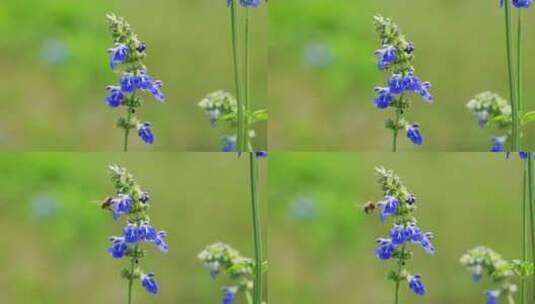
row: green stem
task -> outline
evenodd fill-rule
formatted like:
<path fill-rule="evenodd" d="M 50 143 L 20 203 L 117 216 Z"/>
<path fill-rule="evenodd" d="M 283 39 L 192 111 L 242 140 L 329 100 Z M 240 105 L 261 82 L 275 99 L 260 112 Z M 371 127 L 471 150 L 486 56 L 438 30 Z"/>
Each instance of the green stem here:
<path fill-rule="evenodd" d="M 231 15 L 232 48 L 233 56 L 234 73 L 234 77 L 238 110 L 238 119 L 237 142 L 237 146 L 238 152 L 243 152 L 243 149 L 245 141 L 244 134 L 244 129 L 245 125 L 243 103 L 241 91 L 240 75 L 239 70 L 239 58 L 238 35 L 238 24 L 237 20 L 238 10 L 238 6 L 236 3 L 237 0 L 232 0 L 230 9 Z"/>
<path fill-rule="evenodd" d="M 522 238 L 522 261 L 527 263 L 527 223 L 526 219 L 527 213 L 527 199 L 528 191 L 527 182 L 528 174 L 527 165 L 525 165 L 523 172 L 523 192 L 522 197 L 523 195 L 522 202 L 522 234 L 521 232 Z M 525 303 L 526 295 L 526 280 L 522 278 L 521 285 L 520 289 L 521 293 L 520 303 L 523 304 Z"/>
<path fill-rule="evenodd" d="M 516 97 L 517 90 L 515 84 L 514 70 L 513 57 L 513 48 L 512 17 L 511 0 L 506 0 L 505 3 L 505 10 L 504 8 L 505 16 L 506 42 L 507 60 L 509 82 L 510 96 L 510 100 L 512 112 L 512 151 L 516 152 L 520 151 L 520 145 L 518 129 L 519 125 L 518 118 L 518 101 Z"/>
<path fill-rule="evenodd" d="M 518 105 L 517 107 L 520 114 L 523 110 L 522 97 L 522 49 L 521 45 L 522 39 L 522 10 L 518 10 L 517 21 L 517 55 L 516 57 L 517 61 L 516 65 L 517 71 L 517 93 Z"/>
<path fill-rule="evenodd" d="M 535 196 L 533 192 L 534 188 L 534 170 L 533 153 L 529 152 L 528 155 L 528 193 L 530 221 L 530 230 L 532 249 L 531 247 L 532 253 L 532 262 L 535 263 L 535 220 L 534 207 L 535 201 L 534 203 Z M 535 274 L 534 272 L 532 282 L 532 294 L 535 298 Z"/>
<path fill-rule="evenodd" d="M 131 258 L 130 273 L 129 281 L 128 286 L 128 304 L 131 304 L 132 302 L 132 293 L 133 279 L 134 281 L 133 275 L 137 259 L 137 257 L 135 256 Z M 138 244 L 136 244 L 136 246 L 134 248 L 134 255 L 137 255 L 138 248 Z"/>
<path fill-rule="evenodd" d="M 126 124 L 124 136 L 123 147 L 123 151 L 126 152 L 128 151 L 128 140 L 130 129 L 130 121 L 132 117 L 133 108 L 128 107 L 127 112 Z"/>
<path fill-rule="evenodd" d="M 263 287 L 262 280 L 263 276 L 262 271 L 262 265 L 263 261 L 262 252 L 261 224 L 260 215 L 260 211 L 257 194 L 258 165 L 256 156 L 254 152 L 249 152 L 250 158 L 250 183 L 253 224 L 254 247 L 255 255 L 255 276 L 253 294 L 254 304 L 262 304 L 262 291 Z"/>
<path fill-rule="evenodd" d="M 398 127 L 401 116 L 401 110 L 400 108 L 396 108 L 395 118 L 394 122 L 393 139 L 392 145 L 393 147 L 393 152 L 397 152 L 397 139 L 399 131 Z M 400 102 L 403 97 L 402 95 L 400 98 Z"/>
<path fill-rule="evenodd" d="M 244 140 L 242 149 L 239 151 L 246 151 L 246 149 L 249 137 L 248 135 L 249 127 L 249 123 L 248 118 L 250 106 L 250 80 L 249 57 L 249 10 L 250 9 L 246 8 L 245 13 L 245 17 L 244 38 L 245 42 L 244 49 L 244 98 L 244 111 L 245 115 L 244 120 L 244 132 L 243 136 Z"/>
<path fill-rule="evenodd" d="M 398 304 L 399 302 L 399 297 L 400 281 L 400 277 L 403 270 L 404 262 L 401 258 L 399 259 L 398 260 L 398 269 L 396 277 L 395 292 L 395 304 Z M 404 256 L 405 254 L 405 245 L 403 245 L 401 249 L 401 256 Z"/>

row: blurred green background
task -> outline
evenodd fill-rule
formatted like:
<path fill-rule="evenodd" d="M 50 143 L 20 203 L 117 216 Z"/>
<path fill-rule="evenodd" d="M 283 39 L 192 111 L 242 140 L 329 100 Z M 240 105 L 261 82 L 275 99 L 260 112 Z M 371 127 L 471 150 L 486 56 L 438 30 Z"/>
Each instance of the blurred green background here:
<path fill-rule="evenodd" d="M 295 0 L 270 2 L 269 19 L 270 24 L 269 85 L 271 120 L 269 131 L 270 148 L 278 150 L 295 151 L 322 150 L 391 151 L 391 135 L 384 127 L 385 119 L 393 116 L 393 111 L 381 112 L 372 105 L 374 86 L 385 86 L 386 74 L 377 70 L 374 51 L 379 48 L 379 40 L 372 23 L 372 17 L 377 14 L 392 18 L 401 28 L 407 38 L 416 45 L 415 67 L 418 76 L 433 83 L 434 104 L 430 105 L 423 102 L 419 96 L 414 96 L 407 118 L 420 123 L 425 140 L 423 147 L 413 147 L 404 135 L 400 141 L 402 150 L 453 151 L 489 151 L 491 131 L 478 128 L 477 124 L 465 107 L 466 102 L 479 92 L 491 90 L 508 99 L 508 93 L 503 12 L 498 6 L 499 1 L 477 0 L 364 0 L 358 1 L 336 0 Z M 524 13 L 525 26 L 524 47 L 525 80 L 524 101 L 526 110 L 535 110 L 535 88 L 528 83 L 535 77 L 535 59 L 529 55 L 535 52 L 533 8 Z M 535 149 L 534 133 L 532 128 L 526 131 L 526 148 Z"/>
<path fill-rule="evenodd" d="M 157 142 L 152 146 L 145 145 L 134 134 L 130 140 L 132 149 L 164 151 L 220 151 L 222 130 L 213 130 L 197 104 L 207 93 L 222 89 L 230 92 L 234 91 L 229 16 L 225 1 L 204 0 L 190 1 L 157 0 L 151 1 L 102 0 L 88 1 L 56 0 L 2 0 L 0 4 L 0 105 L 0 145 L 3 149 L 31 151 L 41 150 L 115 151 L 121 149 L 122 133 L 115 125 L 119 116 L 124 114 L 124 109 L 109 109 L 104 102 L 107 85 L 118 83 L 118 76 L 110 70 L 107 50 L 112 44 L 105 17 L 105 13 L 112 12 L 124 16 L 148 47 L 147 66 L 150 74 L 164 81 L 165 104 L 160 104 L 147 95 L 139 116 L 143 120 L 152 122 Z M 252 11 L 251 39 L 252 81 L 252 100 L 255 108 L 266 108 L 267 78 L 267 9 L 263 6 Z M 256 149 L 266 149 L 266 124 L 257 126 Z"/>
<path fill-rule="evenodd" d="M 393 303 L 394 284 L 386 279 L 386 273 L 396 264 L 391 261 L 380 261 L 375 256 L 376 238 L 387 236 L 393 222 L 381 225 L 377 212 L 367 217 L 360 207 L 366 202 L 382 200 L 382 192 L 376 181 L 374 167 L 381 165 L 394 170 L 417 197 L 417 217 L 420 228 L 434 233 L 435 256 L 428 256 L 420 247 L 411 247 L 415 255 L 408 265 L 409 270 L 421 273 L 428 294 L 421 298 L 413 294 L 404 283 L 401 288 L 401 303 L 485 303 L 484 291 L 491 286 L 485 279 L 479 284 L 473 284 L 470 273 L 457 262 L 465 251 L 478 245 L 490 246 L 507 259 L 521 258 L 521 201 L 522 165 L 516 154 L 507 160 L 503 154 L 481 153 L 295 153 L 271 153 L 269 167 L 269 220 L 270 298 L 273 303 L 303 303 L 312 304 L 335 303 Z"/>
<path fill-rule="evenodd" d="M 113 221 L 109 212 L 101 209 L 99 203 L 105 197 L 113 194 L 113 186 L 109 180 L 107 165 L 114 163 L 127 167 L 145 190 L 150 192 L 152 205 L 150 216 L 155 226 L 168 232 L 169 253 L 163 255 L 153 246 L 149 246 L 148 255 L 141 263 L 143 270 L 155 272 L 161 289 L 160 295 L 149 296 L 137 281 L 134 290 L 134 303 L 220 303 L 222 294 L 221 287 L 228 283 L 220 278 L 214 282 L 196 256 L 207 245 L 216 241 L 225 241 L 246 256 L 253 254 L 249 196 L 248 163 L 244 158 L 238 160 L 235 155 L 220 153 L 186 153 L 172 154 L 158 153 L 108 154 L 30 153 L 26 154 L 0 154 L 0 181 L 3 189 L 0 193 L 0 229 L 3 233 L 0 239 L 0 291 L 0 303 L 33 303 L 37 304 L 78 303 L 126 303 L 127 282 L 120 278 L 120 272 L 128 263 L 124 260 L 115 260 L 107 254 L 109 236 L 120 234 L 124 221 Z M 265 174 L 261 173 L 259 189 L 260 199 L 264 201 Z M 265 161 L 261 161 L 261 172 L 264 172 Z"/>

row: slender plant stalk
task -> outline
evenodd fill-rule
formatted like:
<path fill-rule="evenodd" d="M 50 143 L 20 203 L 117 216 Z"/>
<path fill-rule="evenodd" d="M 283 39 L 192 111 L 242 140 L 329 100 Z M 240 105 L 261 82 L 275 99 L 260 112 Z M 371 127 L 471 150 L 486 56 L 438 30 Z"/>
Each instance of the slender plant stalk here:
<path fill-rule="evenodd" d="M 398 304 L 399 302 L 399 291 L 400 283 L 398 280 L 395 285 L 395 304 Z"/>
<path fill-rule="evenodd" d="M 126 152 L 128 151 L 128 140 L 130 129 L 130 121 L 132 117 L 132 109 L 129 107 L 128 106 L 127 112 L 127 116 L 126 121 L 128 125 L 125 129 L 123 145 L 123 151 Z"/>
<path fill-rule="evenodd" d="M 245 12 L 244 43 L 245 41 L 244 50 L 244 91 L 245 89 L 244 96 L 245 96 L 244 101 L 244 110 L 245 114 L 244 121 L 244 130 L 243 139 L 244 137 L 243 149 L 240 151 L 245 151 L 249 138 L 248 134 L 249 128 L 249 123 L 247 115 L 248 115 L 250 107 L 250 78 L 249 55 L 249 8 L 246 8 Z"/>
<path fill-rule="evenodd" d="M 400 283 L 399 278 L 401 275 L 402 270 L 403 270 L 404 263 L 401 259 L 399 260 L 398 261 L 398 267 L 397 278 L 395 286 L 395 304 L 398 304 L 399 302 L 399 295 Z M 406 254 L 405 253 L 405 245 L 403 245 L 401 249 L 402 255 Z"/>
<path fill-rule="evenodd" d="M 397 152 L 397 139 L 399 130 L 397 128 L 398 125 L 400 120 L 401 114 L 401 112 L 399 108 L 397 108 L 396 111 L 395 118 L 394 123 L 395 121 L 395 127 L 393 131 L 393 152 Z M 403 98 L 403 96 L 399 99 Z"/>
<path fill-rule="evenodd" d="M 131 304 L 132 302 L 132 294 L 133 278 L 133 274 L 136 262 L 137 257 L 132 257 L 131 260 L 130 271 L 130 275 L 128 283 L 128 304 Z M 138 248 L 138 244 L 136 244 L 134 248 L 134 253 L 137 253 Z"/>
<path fill-rule="evenodd" d="M 512 151 L 516 152 L 520 151 L 519 124 L 518 119 L 518 109 L 517 90 L 517 86 L 515 86 L 514 65 L 513 62 L 513 47 L 512 16 L 511 1 L 507 0 L 504 6 L 505 18 L 506 40 L 506 44 L 507 60 L 508 70 L 509 84 L 512 114 Z"/>
<path fill-rule="evenodd" d="M 262 252 L 262 247 L 260 211 L 257 194 L 258 165 L 256 156 L 254 152 L 249 152 L 250 160 L 250 175 L 251 197 L 253 224 L 254 247 L 255 255 L 255 276 L 253 294 L 254 304 L 262 304 L 262 291 L 263 287 L 262 280 L 263 277 L 262 272 L 262 265 L 263 261 Z"/>
<path fill-rule="evenodd" d="M 521 232 L 522 238 L 522 261 L 527 262 L 527 222 L 526 218 L 527 214 L 527 206 L 528 186 L 527 181 L 528 183 L 528 170 L 526 164 L 523 169 L 523 177 L 522 212 L 522 234 Z M 520 303 L 525 304 L 527 288 L 526 290 L 526 280 L 522 279 L 520 288 L 521 294 Z"/>
<path fill-rule="evenodd" d="M 535 202 L 534 201 L 535 197 L 534 188 L 534 168 L 533 153 L 529 152 L 528 155 L 528 162 L 527 160 L 528 168 L 527 167 L 528 175 L 528 191 L 530 222 L 530 230 L 532 249 L 531 247 L 532 253 L 532 257 L 534 264 L 535 262 L 535 246 L 535 221 L 534 206 Z M 532 296 L 535 296 L 535 274 L 534 272 L 532 282 Z"/>
<path fill-rule="evenodd" d="M 237 146 L 238 152 L 244 152 L 245 137 L 244 139 L 245 130 L 244 132 L 245 124 L 244 108 L 241 89 L 241 85 L 239 67 L 239 54 L 238 37 L 239 31 L 237 19 L 238 17 L 238 6 L 235 0 L 231 1 L 231 9 L 230 7 L 231 16 L 232 47 L 233 54 L 234 74 L 235 87 L 236 91 L 236 96 L 238 108 L 238 119 L 237 142 Z"/>
<path fill-rule="evenodd" d="M 522 10 L 518 10 L 517 21 L 517 55 L 516 57 L 517 61 L 516 65 L 517 71 L 517 85 L 518 113 L 522 113 L 523 109 L 522 98 L 522 45 Z"/>

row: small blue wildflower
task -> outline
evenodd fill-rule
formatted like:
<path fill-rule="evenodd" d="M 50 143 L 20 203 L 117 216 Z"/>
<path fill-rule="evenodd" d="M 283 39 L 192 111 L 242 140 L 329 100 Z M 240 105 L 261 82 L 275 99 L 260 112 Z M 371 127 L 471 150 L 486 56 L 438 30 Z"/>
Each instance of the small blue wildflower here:
<path fill-rule="evenodd" d="M 124 73 L 120 80 L 120 82 L 121 90 L 126 93 L 131 93 L 135 91 L 136 89 L 135 83 L 136 79 L 136 77 L 133 73 L 129 73 L 128 72 Z"/>
<path fill-rule="evenodd" d="M 150 197 L 149 193 L 145 192 L 143 192 L 140 197 L 140 201 L 144 204 L 147 204 L 149 202 L 150 198 Z"/>
<path fill-rule="evenodd" d="M 113 257 L 117 259 L 118 259 L 122 258 L 125 254 L 128 248 L 127 244 L 126 243 L 124 237 L 117 237 L 113 236 L 109 238 L 112 243 L 111 246 L 108 250 L 108 253 Z"/>
<path fill-rule="evenodd" d="M 529 154 L 529 152 L 519 152 L 519 155 L 520 159 L 524 160 L 528 158 Z"/>
<path fill-rule="evenodd" d="M 150 91 L 153 86 L 153 79 L 148 75 L 147 75 L 145 71 L 141 71 L 138 75 L 137 77 L 138 77 L 140 85 L 139 88 L 143 90 Z"/>
<path fill-rule="evenodd" d="M 404 83 L 404 77 L 400 74 L 392 74 L 392 75 L 389 80 L 389 90 L 391 94 L 402 94 L 405 88 Z"/>
<path fill-rule="evenodd" d="M 165 96 L 162 91 L 161 89 L 163 86 L 163 82 L 159 80 L 152 82 L 152 86 L 149 90 L 149 92 L 153 95 L 156 100 L 160 102 L 164 102 L 165 100 Z"/>
<path fill-rule="evenodd" d="M 412 222 L 408 224 L 407 229 L 409 232 L 410 237 L 410 241 L 414 243 L 419 243 L 422 238 L 422 233 L 419 227 L 413 222 Z"/>
<path fill-rule="evenodd" d="M 374 103 L 377 108 L 381 109 L 385 109 L 389 107 L 392 101 L 392 96 L 390 92 L 389 88 L 377 87 L 376 86 L 375 91 L 377 95 L 374 99 Z"/>
<path fill-rule="evenodd" d="M 421 86 L 419 92 L 420 95 L 424 100 L 425 101 L 429 103 L 432 102 L 433 98 L 434 97 L 430 94 L 429 89 L 431 87 L 431 83 L 429 82 L 423 82 Z"/>
<path fill-rule="evenodd" d="M 165 253 L 168 252 L 168 246 L 165 240 L 167 233 L 164 231 L 159 231 L 157 234 L 156 238 L 151 241 L 157 246 L 160 251 Z"/>
<path fill-rule="evenodd" d="M 382 260 L 387 260 L 391 258 L 395 249 L 394 245 L 390 239 L 379 238 L 377 241 L 378 245 L 377 249 L 376 250 L 376 257 Z"/>
<path fill-rule="evenodd" d="M 137 125 L 138 134 L 141 139 L 146 143 L 149 144 L 153 144 L 155 138 L 150 128 L 150 124 L 148 123 L 141 123 Z"/>
<path fill-rule="evenodd" d="M 147 291 L 148 292 L 152 294 L 157 294 L 159 291 L 159 287 L 154 278 L 155 274 L 151 272 L 147 274 L 142 274 L 141 277 L 142 285 Z"/>
<path fill-rule="evenodd" d="M 236 287 L 224 287 L 223 290 L 224 296 L 223 294 L 222 304 L 234 304 L 236 296 L 236 294 L 238 290 Z"/>
<path fill-rule="evenodd" d="M 110 57 L 110 65 L 112 69 L 116 68 L 118 64 L 123 63 L 127 58 L 129 49 L 128 48 L 125 44 L 117 43 L 115 48 L 113 48 L 109 49 Z"/>
<path fill-rule="evenodd" d="M 147 241 L 155 241 L 158 237 L 156 229 L 147 221 L 144 221 L 139 227 L 138 231 L 140 239 Z"/>
<path fill-rule="evenodd" d="M 262 0 L 240 0 L 240 5 L 244 7 L 256 7 L 260 5 L 261 1 Z M 229 6 L 230 7 L 234 0 L 227 0 L 227 6 Z"/>
<path fill-rule="evenodd" d="M 382 48 L 377 50 L 376 54 L 378 58 L 378 67 L 380 70 L 384 70 L 386 68 L 396 60 L 397 56 L 397 50 L 394 46 L 388 45 L 384 45 Z"/>
<path fill-rule="evenodd" d="M 419 130 L 419 125 L 417 124 L 407 125 L 407 136 L 411 141 L 413 144 L 417 145 L 421 145 L 423 142 L 423 138 Z"/>
<path fill-rule="evenodd" d="M 404 50 L 406 53 L 410 55 L 411 54 L 415 51 L 415 48 L 413 43 L 411 41 Z"/>
<path fill-rule="evenodd" d="M 108 94 L 106 98 L 106 101 L 107 105 L 113 108 L 117 107 L 121 105 L 124 99 L 124 96 L 122 92 L 121 93 L 121 88 L 117 86 L 107 86 Z"/>
<path fill-rule="evenodd" d="M 416 196 L 413 194 L 409 194 L 406 199 L 406 202 L 410 205 L 412 205 L 416 203 Z"/>
<path fill-rule="evenodd" d="M 424 234 L 421 234 L 421 238 L 419 242 L 419 243 L 427 254 L 432 255 L 434 255 L 435 251 L 435 250 L 431 242 L 431 241 L 433 237 L 432 233 L 428 232 Z"/>
<path fill-rule="evenodd" d="M 141 232 L 137 225 L 130 223 L 129 223 L 124 227 L 123 231 L 123 235 L 126 243 L 136 243 L 142 240 L 140 236 L 141 236 Z"/>
<path fill-rule="evenodd" d="M 424 250 L 424 251 L 430 255 L 433 255 L 435 251 L 431 241 L 433 237 L 432 233 L 428 232 L 429 233 L 422 233 L 422 231 L 417 227 L 415 223 L 410 223 L 407 229 L 408 230 L 410 235 L 410 239 L 412 243 L 419 244 Z"/>
<path fill-rule="evenodd" d="M 266 151 L 258 151 L 255 153 L 256 157 L 261 158 L 266 158 L 268 156 L 268 152 Z"/>
<path fill-rule="evenodd" d="M 136 50 L 140 53 L 144 53 L 147 47 L 145 43 L 143 42 L 142 42 L 137 46 Z"/>
<path fill-rule="evenodd" d="M 481 280 L 482 276 L 483 269 L 481 265 L 482 264 L 478 264 L 471 268 L 472 272 L 472 278 L 473 282 L 477 283 Z"/>
<path fill-rule="evenodd" d="M 491 152 L 503 152 L 504 150 L 504 145 L 506 141 L 506 137 L 493 137 L 492 139 L 492 143 Z"/>
<path fill-rule="evenodd" d="M 486 304 L 497 304 L 497 301 L 500 294 L 500 291 L 498 290 L 487 290 L 486 293 L 487 298 L 486 300 Z"/>
<path fill-rule="evenodd" d="M 236 137 L 234 136 L 224 136 L 222 139 L 223 145 L 223 149 L 222 147 L 223 152 L 232 152 L 236 151 Z"/>
<path fill-rule="evenodd" d="M 395 224 L 390 233 L 391 240 L 393 244 L 397 246 L 402 244 L 409 240 L 411 231 L 409 229 L 405 229 L 405 227 L 401 225 Z"/>
<path fill-rule="evenodd" d="M 220 269 L 221 263 L 220 265 L 219 261 L 213 261 L 205 264 L 208 269 L 210 273 L 211 278 L 214 280 L 217 278 L 220 273 Z"/>
<path fill-rule="evenodd" d="M 394 197 L 390 196 L 386 196 L 384 201 L 379 201 L 378 206 L 380 210 L 380 219 L 382 223 L 390 216 L 391 216 L 395 214 L 399 205 L 399 201 Z"/>
<path fill-rule="evenodd" d="M 532 0 L 513 0 L 512 2 L 514 7 L 519 8 L 529 8 L 532 3 Z M 503 7 L 504 3 L 504 0 L 500 0 L 500 7 Z"/>
<path fill-rule="evenodd" d="M 421 277 L 419 274 L 415 274 L 413 275 L 408 277 L 409 287 L 416 295 L 423 296 L 425 293 L 425 288 L 422 282 L 421 281 Z"/>
<path fill-rule="evenodd" d="M 112 202 L 112 206 L 114 207 L 112 215 L 115 220 L 117 220 L 121 215 L 126 214 L 131 210 L 133 203 L 132 199 L 127 195 L 123 194 L 119 194 L 118 197 L 113 199 Z"/>
<path fill-rule="evenodd" d="M 403 78 L 403 85 L 406 91 L 419 92 L 421 89 L 422 84 L 420 79 L 416 76 L 412 70 Z"/>

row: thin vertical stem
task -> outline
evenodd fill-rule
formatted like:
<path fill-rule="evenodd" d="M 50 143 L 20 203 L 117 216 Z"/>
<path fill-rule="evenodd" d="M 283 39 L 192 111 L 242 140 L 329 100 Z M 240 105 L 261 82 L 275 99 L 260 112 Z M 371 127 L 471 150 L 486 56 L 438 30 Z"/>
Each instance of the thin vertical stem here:
<path fill-rule="evenodd" d="M 244 96 L 245 96 L 244 101 L 244 110 L 245 114 L 244 121 L 244 138 L 243 149 L 240 151 L 245 151 L 249 137 L 248 133 L 249 129 L 249 119 L 248 114 L 249 116 L 250 102 L 250 78 L 249 55 L 249 8 L 245 8 L 245 16 L 244 39 L 245 43 L 244 48 L 244 85 L 245 89 Z"/>
<path fill-rule="evenodd" d="M 260 211 L 257 194 L 258 165 L 256 156 L 254 152 L 249 152 L 250 160 L 250 185 L 252 210 L 253 224 L 254 249 L 255 253 L 255 276 L 253 294 L 254 304 L 262 304 L 262 291 L 263 287 L 262 280 L 263 276 L 262 271 L 262 265 L 263 261 L 262 252 L 262 241 Z"/>
<path fill-rule="evenodd" d="M 522 217 L 522 234 L 521 232 L 522 238 L 522 261 L 527 263 L 527 223 L 526 219 L 527 213 L 527 203 L 528 187 L 527 183 L 528 175 L 527 165 L 524 165 L 523 172 L 523 182 L 522 205 L 522 209 L 521 213 Z M 526 284 L 526 280 L 522 279 L 520 288 L 521 294 L 520 304 L 525 304 L 526 298 L 526 291 L 527 293 Z"/>
<path fill-rule="evenodd" d="M 535 194 L 533 193 L 534 187 L 534 170 L 533 153 L 529 152 L 528 155 L 528 162 L 527 160 L 528 168 L 528 191 L 530 222 L 530 230 L 532 250 L 532 255 L 533 263 L 535 263 L 535 223 L 534 204 Z M 535 274 L 534 272 L 532 282 L 532 296 L 535 296 Z"/>
<path fill-rule="evenodd" d="M 398 268 L 395 286 L 395 304 L 398 304 L 399 302 L 399 297 L 400 281 L 400 277 L 403 270 L 404 262 L 402 259 L 399 259 L 398 262 Z M 403 245 L 401 249 L 401 256 L 404 256 L 405 252 L 405 245 Z"/>
<path fill-rule="evenodd" d="M 394 123 L 393 136 L 393 143 L 392 141 L 393 152 L 397 152 L 397 140 L 398 134 L 399 132 L 398 127 L 401 117 L 402 111 L 400 107 L 401 102 L 403 101 L 404 95 L 402 94 L 399 98 L 397 107 L 396 108 Z"/>
<path fill-rule="evenodd" d="M 523 110 L 522 97 L 522 43 L 522 10 L 518 10 L 517 21 L 517 55 L 516 57 L 517 61 L 516 65 L 517 71 L 517 88 L 518 110 L 521 114 Z"/>
<path fill-rule="evenodd" d="M 510 96 L 510 100 L 512 112 L 512 151 L 516 152 L 520 151 L 520 146 L 518 129 L 519 125 L 518 120 L 518 101 L 516 97 L 517 90 L 515 84 L 514 68 L 513 59 L 513 48 L 512 17 L 511 0 L 506 0 L 504 5 L 505 19 L 506 39 L 506 43 L 507 61 L 509 82 Z"/>
<path fill-rule="evenodd" d="M 123 151 L 126 152 L 128 151 L 128 140 L 130 129 L 130 121 L 132 117 L 132 109 L 129 107 L 128 106 L 127 113 L 126 124 L 124 136 L 123 147 Z"/>
<path fill-rule="evenodd" d="M 234 75 L 235 86 L 236 92 L 236 96 L 238 108 L 238 121 L 237 140 L 237 144 L 238 152 L 243 152 L 245 139 L 244 138 L 244 116 L 243 101 L 241 93 L 241 88 L 239 68 L 239 59 L 238 34 L 238 24 L 237 20 L 238 10 L 238 5 L 236 4 L 236 0 L 232 0 L 230 9 L 231 15 L 232 48 L 233 53 Z"/>
<path fill-rule="evenodd" d="M 393 152 L 397 152 L 397 138 L 399 130 L 398 131 L 397 126 L 399 122 L 400 114 L 398 110 L 396 110 L 395 127 L 394 125 L 393 136 L 393 142 L 392 144 L 393 148 Z"/>
<path fill-rule="evenodd" d="M 131 304 L 132 302 L 132 293 L 133 279 L 134 281 L 133 275 L 137 258 L 136 256 L 135 256 L 131 258 L 130 273 L 130 275 L 128 285 L 128 302 L 126 303 Z M 137 255 L 138 247 L 140 245 L 136 244 L 133 251 L 135 255 Z"/>

